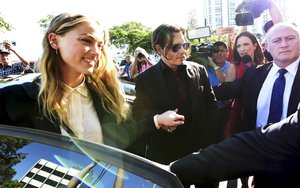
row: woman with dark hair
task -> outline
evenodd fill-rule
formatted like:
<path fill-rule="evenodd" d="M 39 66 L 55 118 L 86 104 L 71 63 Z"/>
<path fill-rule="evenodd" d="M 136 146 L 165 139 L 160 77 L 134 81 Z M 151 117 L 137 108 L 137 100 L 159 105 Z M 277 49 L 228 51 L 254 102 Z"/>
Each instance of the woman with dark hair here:
<path fill-rule="evenodd" d="M 264 55 L 261 47 L 255 35 L 247 31 L 244 31 L 237 35 L 234 42 L 233 51 L 233 60 L 232 64 L 235 66 L 229 66 L 227 74 L 231 75 L 232 80 L 240 79 L 248 68 L 257 66 L 265 63 Z M 230 134 L 235 134 L 233 133 L 241 132 L 243 129 L 242 106 L 243 106 L 241 100 L 238 98 L 233 100 L 230 116 L 229 126 L 230 126 L 229 130 Z"/>

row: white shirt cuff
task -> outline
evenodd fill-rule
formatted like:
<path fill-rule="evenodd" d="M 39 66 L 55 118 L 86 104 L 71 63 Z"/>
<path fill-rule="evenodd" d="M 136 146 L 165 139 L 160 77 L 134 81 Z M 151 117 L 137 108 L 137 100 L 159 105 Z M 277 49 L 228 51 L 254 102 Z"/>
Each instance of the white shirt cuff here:
<path fill-rule="evenodd" d="M 161 129 L 159 128 L 161 127 L 157 120 L 157 118 L 158 114 L 157 114 L 153 117 L 154 123 L 157 129 Z"/>

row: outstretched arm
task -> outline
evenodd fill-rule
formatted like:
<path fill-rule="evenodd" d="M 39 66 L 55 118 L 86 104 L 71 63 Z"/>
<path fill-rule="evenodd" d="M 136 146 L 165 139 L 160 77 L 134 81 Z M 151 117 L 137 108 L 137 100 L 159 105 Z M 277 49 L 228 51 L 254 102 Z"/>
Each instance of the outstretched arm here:
<path fill-rule="evenodd" d="M 3 43 L 5 48 L 9 50 L 15 54 L 21 61 L 23 63 L 24 67 L 26 67 L 30 65 L 31 64 L 16 52 L 16 51 L 9 42 L 5 41 Z"/>
<path fill-rule="evenodd" d="M 283 16 L 279 8 L 274 1 L 275 0 L 269 0 L 270 5 L 269 6 L 268 10 L 274 24 L 276 24 L 282 22 L 283 22 Z"/>
<path fill-rule="evenodd" d="M 196 153 L 191 154 L 174 162 L 170 167 L 170 170 L 176 174 L 182 182 L 191 184 L 221 181 L 235 178 L 260 174 L 266 174 L 274 172 L 283 171 L 287 173 L 289 169 L 297 169 L 299 174 L 300 139 L 299 109 L 296 113 L 278 123 L 252 131 L 237 134 L 223 141 L 218 144 L 212 145 Z"/>

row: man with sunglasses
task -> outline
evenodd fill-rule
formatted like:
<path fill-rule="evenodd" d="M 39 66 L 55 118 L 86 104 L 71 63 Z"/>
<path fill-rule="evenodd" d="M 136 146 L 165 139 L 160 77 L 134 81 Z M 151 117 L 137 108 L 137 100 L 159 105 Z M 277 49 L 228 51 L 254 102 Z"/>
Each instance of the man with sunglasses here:
<path fill-rule="evenodd" d="M 215 121 L 217 109 L 216 100 L 209 81 L 205 67 L 197 63 L 185 60 L 189 46 L 180 27 L 165 24 L 161 24 L 152 34 L 152 46 L 161 59 L 157 64 L 151 67 L 137 76 L 136 85 L 136 98 L 133 103 L 133 117 L 137 122 L 140 135 L 139 143 L 144 143 L 146 149 L 145 153 L 145 157 L 160 163 L 167 164 L 191 152 L 197 151 L 200 146 L 207 146 L 217 141 L 217 136 L 220 131 Z"/>

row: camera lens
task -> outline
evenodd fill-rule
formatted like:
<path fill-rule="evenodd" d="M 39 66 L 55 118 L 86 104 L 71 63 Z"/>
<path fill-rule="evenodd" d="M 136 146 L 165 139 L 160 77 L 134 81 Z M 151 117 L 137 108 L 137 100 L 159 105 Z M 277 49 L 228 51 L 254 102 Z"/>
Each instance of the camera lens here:
<path fill-rule="evenodd" d="M 138 60 L 139 59 L 146 57 L 141 53 L 140 52 L 137 56 Z"/>

